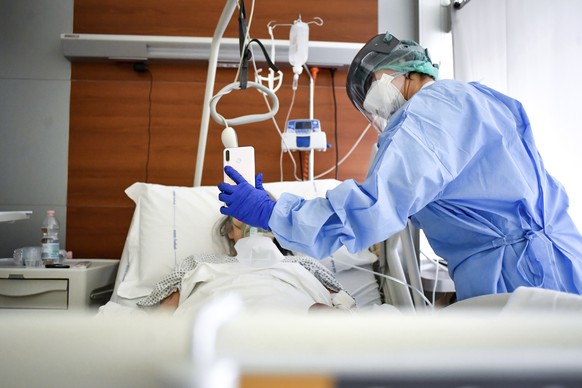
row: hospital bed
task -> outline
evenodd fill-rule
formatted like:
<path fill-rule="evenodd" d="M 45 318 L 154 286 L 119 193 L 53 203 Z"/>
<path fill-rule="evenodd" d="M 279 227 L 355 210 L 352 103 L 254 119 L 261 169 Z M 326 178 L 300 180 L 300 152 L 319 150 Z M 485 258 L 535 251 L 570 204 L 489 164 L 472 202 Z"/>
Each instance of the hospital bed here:
<path fill-rule="evenodd" d="M 504 308 L 492 307 L 487 299 L 471 304 L 461 302 L 436 313 L 423 309 L 407 310 L 379 304 L 379 288 L 373 276 L 374 294 L 368 289 L 370 273 L 337 264 L 336 275 L 366 308 L 350 313 L 338 311 L 297 314 L 278 310 L 251 312 L 233 294 L 215 299 L 193 316 L 176 317 L 160 312 L 145 313 L 135 308 L 135 304 L 165 272 L 173 270 L 176 258 L 211 249 L 221 253 L 224 248 L 211 234 L 216 220 L 220 218 L 216 187 L 178 187 L 136 183 L 126 190 L 136 206 L 122 256 L 111 302 L 105 310 L 96 315 L 68 315 L 40 312 L 9 312 L 0 322 L 1 340 L 6 351 L 0 353 L 0 370 L 3 386 L 85 386 L 196 387 L 213 388 L 283 386 L 321 387 L 400 386 L 404 387 L 465 385 L 489 387 L 498 386 L 578 386 L 582 380 L 582 297 L 540 291 L 534 294 L 520 291 L 503 301 Z M 288 191 L 310 198 L 321 195 L 339 183 L 333 179 L 310 182 L 283 182 L 265 184 L 265 188 L 276 197 Z M 363 260 L 358 266 L 367 270 L 372 264 Z M 399 235 L 392 242 L 401 244 L 405 236 Z"/>
<path fill-rule="evenodd" d="M 120 262 L 112 297 L 108 309 L 113 304 L 128 307 L 134 307 L 137 301 L 150 293 L 157 282 L 174 270 L 177 264 L 190 255 L 212 253 L 218 255 L 227 254 L 227 246 L 216 236 L 216 225 L 223 218 L 218 209 L 223 205 L 218 201 L 218 190 L 215 186 L 187 187 L 168 186 L 142 183 L 136 183 L 126 190 L 127 195 L 135 202 L 135 209 Z M 374 307 L 382 304 L 378 283 L 372 271 L 377 259 L 375 254 L 367 250 L 354 255 L 343 248 L 331 257 L 324 259 L 322 262 L 355 299 L 360 308 Z M 313 181 L 264 183 L 264 188 L 277 199 L 284 192 L 290 192 L 308 198 L 323 197 L 327 191 L 340 183 L 335 179 Z"/>

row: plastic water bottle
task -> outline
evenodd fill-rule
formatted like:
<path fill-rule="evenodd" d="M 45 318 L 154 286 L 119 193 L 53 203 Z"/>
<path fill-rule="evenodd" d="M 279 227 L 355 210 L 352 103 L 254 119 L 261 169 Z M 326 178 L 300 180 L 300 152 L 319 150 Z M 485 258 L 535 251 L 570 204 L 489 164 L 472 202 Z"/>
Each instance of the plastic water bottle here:
<path fill-rule="evenodd" d="M 60 245 L 58 235 L 60 227 L 59 222 L 55 216 L 55 210 L 47 210 L 46 216 L 43 221 L 41 229 L 43 234 L 42 241 L 42 252 L 41 257 L 43 265 L 50 264 L 54 264 L 59 262 L 59 257 Z"/>

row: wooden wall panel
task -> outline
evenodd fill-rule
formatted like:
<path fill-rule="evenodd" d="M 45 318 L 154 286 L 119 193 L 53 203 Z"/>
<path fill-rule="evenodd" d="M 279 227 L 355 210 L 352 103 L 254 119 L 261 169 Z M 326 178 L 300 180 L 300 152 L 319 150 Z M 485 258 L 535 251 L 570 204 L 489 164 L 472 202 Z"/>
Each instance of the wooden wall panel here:
<path fill-rule="evenodd" d="M 67 248 L 73 250 L 76 257 L 120 258 L 134 206 L 123 191 L 137 181 L 171 185 L 191 186 L 193 182 L 207 70 L 205 61 L 149 62 L 147 73 L 134 72 L 132 62 L 73 63 L 71 93 L 67 233 Z M 109 0 L 75 0 L 74 32 L 193 36 L 211 36 L 224 3 L 195 0 L 173 0 L 161 3 L 148 0 L 116 2 Z M 278 0 L 267 3 L 257 1 L 253 31 L 270 20 L 293 20 L 300 11 L 305 21 L 315 15 L 324 18 L 325 26 L 312 28 L 311 40 L 365 41 L 376 32 L 377 2 L 365 0 L 354 7 L 351 1 L 337 1 L 332 8 L 320 2 Z M 333 89 L 330 69 L 320 69 L 316 76 L 314 113 L 321 121 L 331 147 L 328 151 L 315 153 L 315 175 L 335 165 L 337 147 L 341 159 L 359 136 L 367 124 L 348 99 L 345 90 L 346 68 L 335 71 Z M 254 145 L 257 151 L 257 170 L 264 173 L 265 181 L 280 180 L 280 139 L 272 121 L 236 127 L 240 145 Z M 263 97 L 254 89 L 233 92 L 220 100 L 217 110 L 226 118 L 267 111 Z M 211 119 L 202 180 L 202 185 L 215 185 L 222 181 L 222 145 L 219 137 L 223 127 Z M 370 148 L 377 135 L 370 129 L 361 144 L 341 167 L 337 178 L 363 180 L 368 165 Z M 288 65 L 280 64 L 284 73 L 284 84 L 278 92 L 280 107 L 276 120 L 282 130 L 292 99 L 291 83 L 292 75 Z M 309 77 L 302 74 L 291 114 L 291 118 L 308 118 Z M 215 91 L 234 81 L 237 70 L 220 68 L 217 73 Z M 286 155 L 283 161 L 284 180 L 293 180 L 293 166 Z M 334 89 L 338 119 L 338 142 L 334 138 Z M 234 35 L 236 24 L 233 18 L 229 31 Z M 343 24 L 349 12 L 350 29 Z M 294 152 L 298 167 L 301 156 Z M 324 178 L 335 178 L 334 172 Z M 281 38 L 287 38 L 288 29 Z"/>
<path fill-rule="evenodd" d="M 224 0 L 205 1 L 199 0 L 168 0 L 164 1 L 150 0 L 75 0 L 74 22 L 73 28 L 75 33 L 181 36 L 212 36 L 225 4 Z M 378 4 L 377 0 L 335 0 L 331 3 L 325 1 L 303 0 L 256 0 L 254 14 L 251 26 L 252 36 L 258 38 L 269 38 L 267 24 L 274 19 L 279 23 L 291 23 L 301 15 L 303 21 L 309 21 L 318 16 L 324 20 L 324 26 L 310 28 L 310 36 L 311 40 L 350 42 L 364 42 L 377 33 L 377 14 Z M 238 37 L 237 11 L 233 16 L 224 37 Z M 281 27 L 275 32 L 276 39 L 288 39 L 288 28 Z M 245 0 L 245 7 L 250 18 L 252 0 Z"/>
<path fill-rule="evenodd" d="M 75 258 L 112 258 L 119 259 L 123 248 L 133 213 L 133 207 L 76 206 L 68 205 L 67 210 L 67 250 L 72 251 Z M 70 241 L 68 236 L 74 236 Z"/>

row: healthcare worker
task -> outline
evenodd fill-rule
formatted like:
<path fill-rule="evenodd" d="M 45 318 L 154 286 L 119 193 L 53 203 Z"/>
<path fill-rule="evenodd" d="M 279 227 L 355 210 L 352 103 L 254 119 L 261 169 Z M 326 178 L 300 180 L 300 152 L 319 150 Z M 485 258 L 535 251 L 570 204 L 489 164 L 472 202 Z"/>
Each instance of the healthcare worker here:
<path fill-rule="evenodd" d="M 274 203 L 262 188 L 260 175 L 254 186 L 245 181 L 238 172 L 228 167 L 224 170 L 237 184 L 220 183 L 219 199 L 227 205 L 220 211 L 250 224 L 271 230 L 283 247 L 320 258 L 331 254 L 344 244 L 353 253 L 387 238 L 403 229 L 410 218 L 417 227 L 422 228 L 433 250 L 448 262 L 449 273 L 454 282 L 458 300 L 485 294 L 511 292 L 520 286 L 544 288 L 582 294 L 582 237 L 568 214 L 568 197 L 562 186 L 546 171 L 533 139 L 530 123 L 521 103 L 479 83 L 464 83 L 452 80 L 438 80 L 438 69 L 431 61 L 427 51 L 414 41 L 401 41 L 388 33 L 373 37 L 357 54 L 348 71 L 347 93 L 354 104 L 374 125 L 383 128 L 378 140 L 378 151 L 365 181 L 361 184 L 349 179 L 328 192 L 326 198 L 308 200 L 286 193 Z"/>

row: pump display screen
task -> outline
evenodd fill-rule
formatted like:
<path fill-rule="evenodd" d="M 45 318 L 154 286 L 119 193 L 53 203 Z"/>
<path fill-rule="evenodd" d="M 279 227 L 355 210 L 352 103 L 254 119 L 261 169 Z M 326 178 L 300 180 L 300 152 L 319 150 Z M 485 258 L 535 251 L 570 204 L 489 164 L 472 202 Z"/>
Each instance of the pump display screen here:
<path fill-rule="evenodd" d="M 312 125 L 311 121 L 297 121 L 295 124 L 295 129 L 298 130 L 312 129 Z"/>

